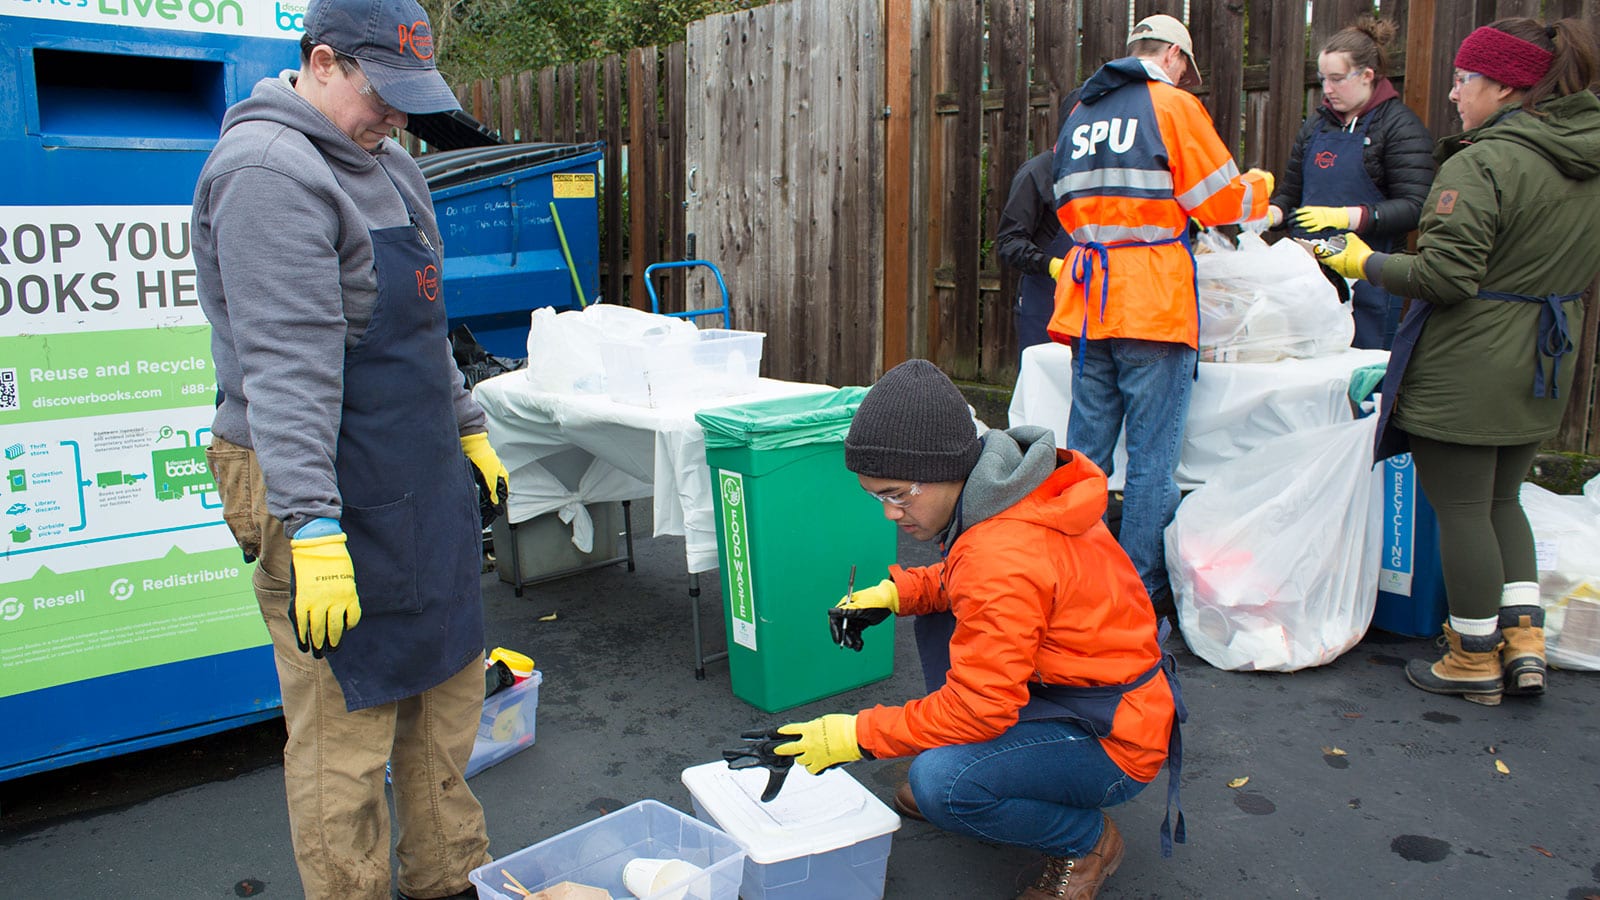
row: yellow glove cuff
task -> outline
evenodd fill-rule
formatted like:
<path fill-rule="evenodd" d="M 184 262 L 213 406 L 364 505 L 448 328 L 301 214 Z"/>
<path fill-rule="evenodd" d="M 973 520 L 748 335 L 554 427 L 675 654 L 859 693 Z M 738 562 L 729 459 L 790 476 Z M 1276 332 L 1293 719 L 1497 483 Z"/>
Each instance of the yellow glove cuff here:
<path fill-rule="evenodd" d="M 1053 280 L 1057 280 L 1064 265 L 1064 259 L 1060 258 L 1051 258 L 1048 264 L 1048 271 L 1049 277 Z"/>
<path fill-rule="evenodd" d="M 460 443 L 465 453 L 469 456 L 487 449 L 493 451 L 485 432 L 460 436 Z"/>

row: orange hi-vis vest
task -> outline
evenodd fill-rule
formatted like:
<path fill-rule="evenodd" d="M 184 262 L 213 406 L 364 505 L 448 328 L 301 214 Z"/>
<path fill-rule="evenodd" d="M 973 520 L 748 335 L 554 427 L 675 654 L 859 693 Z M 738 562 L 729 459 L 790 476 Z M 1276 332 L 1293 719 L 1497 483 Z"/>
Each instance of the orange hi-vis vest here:
<path fill-rule="evenodd" d="M 1070 113 L 1057 139 L 1054 174 L 1058 218 L 1075 243 L 1057 280 L 1054 312 L 1047 329 L 1054 340 L 1128 338 L 1183 343 L 1198 349 L 1199 318 L 1193 257 L 1185 236 L 1189 218 L 1209 227 L 1265 217 L 1269 194 L 1265 178 L 1254 174 L 1241 174 L 1197 97 L 1166 82 L 1140 59 L 1131 57 L 1108 62 L 1086 83 L 1079 103 Z"/>

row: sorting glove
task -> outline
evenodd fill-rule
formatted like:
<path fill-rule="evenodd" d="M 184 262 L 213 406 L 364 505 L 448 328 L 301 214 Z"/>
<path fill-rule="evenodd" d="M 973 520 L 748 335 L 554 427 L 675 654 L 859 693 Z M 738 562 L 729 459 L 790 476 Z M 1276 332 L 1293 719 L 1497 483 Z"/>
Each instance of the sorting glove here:
<path fill-rule="evenodd" d="M 1284 222 L 1284 213 L 1282 209 L 1276 206 L 1269 206 L 1267 219 L 1269 228 L 1277 228 Z"/>
<path fill-rule="evenodd" d="M 861 630 L 884 621 L 892 614 L 898 614 L 898 594 L 894 582 L 889 579 L 885 579 L 877 585 L 855 592 L 840 600 L 837 605 L 829 610 L 829 621 L 831 637 L 838 646 L 860 652 L 863 648 Z"/>
<path fill-rule="evenodd" d="M 485 433 L 477 433 L 461 436 L 460 441 L 463 451 L 479 472 L 490 494 L 491 502 L 498 507 L 503 505 L 508 495 L 509 473 L 490 444 Z"/>
<path fill-rule="evenodd" d="M 787 724 L 776 729 L 778 734 L 795 736 L 795 740 L 773 747 L 775 753 L 794 757 L 796 761 L 814 775 L 819 774 L 834 766 L 862 759 L 863 755 L 856 739 L 856 715 L 829 714 L 807 722 Z"/>
<path fill-rule="evenodd" d="M 1353 228 L 1349 207 L 1304 206 L 1297 209 L 1294 214 L 1295 225 L 1304 231 L 1313 233 L 1327 230 L 1340 231 L 1348 231 Z"/>
<path fill-rule="evenodd" d="M 769 770 L 768 782 L 760 798 L 762 802 L 769 802 L 778 795 L 795 761 L 795 756 L 778 754 L 773 750 L 777 745 L 788 742 L 788 738 L 774 730 L 743 732 L 740 739 L 745 742 L 742 747 L 722 750 L 723 758 L 730 768 L 736 770 L 760 766 Z"/>
<path fill-rule="evenodd" d="M 1064 265 L 1064 258 L 1051 258 L 1047 266 L 1049 277 L 1053 280 L 1058 280 L 1060 272 Z"/>
<path fill-rule="evenodd" d="M 1265 181 L 1265 193 L 1270 196 L 1273 192 L 1275 185 L 1275 178 L 1272 173 L 1266 170 L 1258 168 L 1253 168 L 1248 170 L 1245 174 L 1258 176 Z"/>
<path fill-rule="evenodd" d="M 319 658 L 337 648 L 345 631 L 356 626 L 362 617 L 351 560 L 346 544 L 346 534 L 337 530 L 333 533 L 290 540 L 294 585 L 289 611 L 300 650 Z"/>
<path fill-rule="evenodd" d="M 1365 279 L 1364 265 L 1374 251 L 1354 233 L 1342 234 L 1343 244 L 1342 248 L 1319 242 L 1313 243 L 1314 253 L 1322 264 L 1343 277 L 1353 279 Z"/>

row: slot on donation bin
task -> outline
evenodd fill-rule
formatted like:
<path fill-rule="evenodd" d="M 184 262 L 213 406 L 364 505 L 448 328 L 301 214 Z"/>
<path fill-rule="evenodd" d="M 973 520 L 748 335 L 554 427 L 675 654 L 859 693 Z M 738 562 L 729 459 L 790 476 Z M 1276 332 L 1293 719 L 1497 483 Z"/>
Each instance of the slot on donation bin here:
<path fill-rule="evenodd" d="M 40 135 L 70 143 L 72 138 L 111 139 L 119 142 L 175 140 L 215 141 L 226 109 L 225 64 L 217 60 L 163 57 L 41 48 L 32 51 Z"/>

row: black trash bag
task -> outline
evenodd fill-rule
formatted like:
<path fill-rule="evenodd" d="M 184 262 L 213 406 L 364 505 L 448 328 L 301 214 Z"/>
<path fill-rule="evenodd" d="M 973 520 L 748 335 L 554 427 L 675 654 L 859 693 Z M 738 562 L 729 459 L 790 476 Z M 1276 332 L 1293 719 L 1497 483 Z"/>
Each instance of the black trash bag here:
<path fill-rule="evenodd" d="M 490 355 L 475 338 L 467 325 L 461 324 L 452 329 L 448 335 L 453 357 L 457 367 L 463 374 L 465 387 L 470 389 L 483 380 L 522 368 L 526 365 L 526 360 Z"/>

